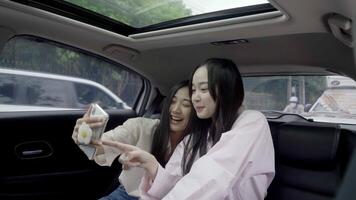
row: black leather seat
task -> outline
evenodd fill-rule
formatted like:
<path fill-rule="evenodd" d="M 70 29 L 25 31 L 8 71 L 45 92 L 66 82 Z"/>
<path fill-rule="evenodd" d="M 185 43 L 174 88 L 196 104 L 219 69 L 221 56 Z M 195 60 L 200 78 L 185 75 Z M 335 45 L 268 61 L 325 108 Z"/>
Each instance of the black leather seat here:
<path fill-rule="evenodd" d="M 355 149 L 353 154 L 352 159 L 348 167 L 346 168 L 348 169 L 345 175 L 342 185 L 341 185 L 337 195 L 336 200 L 351 200 L 356 199 L 356 193 L 355 189 L 356 181 L 356 149 Z"/>
<path fill-rule="evenodd" d="M 274 141 L 276 153 L 276 176 L 269 189 L 267 199 L 272 200 L 326 200 L 333 199 L 336 194 L 342 178 L 342 174 L 338 156 L 339 152 L 340 134 L 340 130 L 339 126 L 335 124 L 331 124 L 304 122 L 292 122 L 280 125 L 274 136 Z"/>

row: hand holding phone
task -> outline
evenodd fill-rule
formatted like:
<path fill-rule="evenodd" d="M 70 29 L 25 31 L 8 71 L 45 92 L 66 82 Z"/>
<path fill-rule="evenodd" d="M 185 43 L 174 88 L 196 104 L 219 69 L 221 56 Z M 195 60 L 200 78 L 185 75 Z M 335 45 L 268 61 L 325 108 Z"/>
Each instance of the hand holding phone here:
<path fill-rule="evenodd" d="M 95 140 L 99 140 L 104 132 L 106 127 L 107 121 L 108 123 L 109 116 L 98 104 L 94 103 L 90 106 L 92 107 L 91 110 L 89 117 L 91 117 L 102 118 L 103 126 L 97 128 L 93 128 L 92 131 L 92 137 L 91 139 Z"/>
<path fill-rule="evenodd" d="M 99 127 L 94 128 L 90 128 L 90 126 L 84 122 L 81 124 L 78 130 L 78 138 L 79 146 L 83 152 L 87 155 L 87 157 L 91 160 L 93 159 L 96 152 L 96 148 L 94 145 L 90 144 L 90 141 L 95 140 L 99 140 L 104 132 L 109 118 L 109 116 L 99 105 L 94 103 L 95 104 L 91 104 L 90 112 L 88 117 L 91 118 L 93 117 L 98 118 L 102 118 L 103 122 L 102 120 L 103 125 Z"/>

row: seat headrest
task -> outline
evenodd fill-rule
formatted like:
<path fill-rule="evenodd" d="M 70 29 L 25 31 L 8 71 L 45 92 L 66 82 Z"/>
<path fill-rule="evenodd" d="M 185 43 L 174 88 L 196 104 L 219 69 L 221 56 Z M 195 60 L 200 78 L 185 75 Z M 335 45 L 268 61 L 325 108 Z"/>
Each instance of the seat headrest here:
<path fill-rule="evenodd" d="M 293 122 L 282 124 L 279 128 L 278 135 L 279 157 L 284 164 L 305 168 L 329 169 L 336 165 L 336 156 L 338 148 L 340 135 L 340 127 L 336 124 L 331 124 L 311 122 L 302 123 Z"/>

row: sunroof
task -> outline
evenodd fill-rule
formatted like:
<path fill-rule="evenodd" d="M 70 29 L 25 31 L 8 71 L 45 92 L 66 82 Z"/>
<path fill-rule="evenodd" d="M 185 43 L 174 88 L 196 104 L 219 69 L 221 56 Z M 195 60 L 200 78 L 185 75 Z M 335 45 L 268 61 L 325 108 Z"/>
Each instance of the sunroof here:
<path fill-rule="evenodd" d="M 269 2 L 266 0 L 64 0 L 67 2 L 109 18 L 135 28 L 142 28 L 162 23 L 203 14 L 204 14 L 231 9 L 241 8 L 250 6 L 261 5 Z"/>
<path fill-rule="evenodd" d="M 13 1 L 61 15 L 82 22 L 114 32 L 127 36 L 134 34 L 165 29 L 226 19 L 263 13 L 277 11 L 267 0 L 53 0 L 49 1 L 37 0 L 11 0 Z"/>

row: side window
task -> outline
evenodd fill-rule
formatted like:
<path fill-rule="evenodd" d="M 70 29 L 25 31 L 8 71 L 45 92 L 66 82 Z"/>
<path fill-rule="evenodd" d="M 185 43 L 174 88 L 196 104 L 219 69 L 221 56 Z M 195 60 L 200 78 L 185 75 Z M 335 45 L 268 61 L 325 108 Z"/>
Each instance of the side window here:
<path fill-rule="evenodd" d="M 140 93 L 144 86 L 142 77 L 124 66 L 94 54 L 75 48 L 41 38 L 29 36 L 18 36 L 9 40 L 0 54 L 0 75 L 4 73 L 1 70 L 7 70 L 16 79 L 17 76 L 22 75 L 29 77 L 26 81 L 30 81 L 27 90 L 23 89 L 19 94 L 15 93 L 14 84 L 9 84 L 13 79 L 0 79 L 0 104 L 16 104 L 34 106 L 41 106 L 63 108 L 82 108 L 92 102 L 96 101 L 101 102 L 106 109 L 131 109 L 138 100 Z M 21 102 L 14 102 L 18 95 L 26 99 Z M 50 78 L 46 80 L 43 78 Z M 23 85 L 24 81 L 20 83 Z"/>
<path fill-rule="evenodd" d="M 283 98 L 286 94 L 287 79 L 284 77 L 257 77 L 259 78 L 251 77 L 243 78 L 246 96 L 245 94 L 245 104 L 248 109 L 267 110 L 283 110 L 285 105 L 285 101 Z"/>
<path fill-rule="evenodd" d="M 257 77 L 245 77 L 243 78 L 245 90 L 245 104 L 248 109 L 266 110 L 281 111 L 285 110 L 286 106 L 289 104 L 291 99 L 296 101 L 300 106 L 298 107 L 305 107 L 302 109 L 308 108 L 315 103 L 318 98 L 326 88 L 326 76 L 259 76 Z"/>
<path fill-rule="evenodd" d="M 288 75 L 284 76 L 251 76 L 243 78 L 245 93 L 245 97 L 244 104 L 247 109 L 254 109 L 259 110 L 265 113 L 267 117 L 277 117 L 286 114 L 297 114 L 312 121 L 349 124 L 356 124 L 356 82 L 350 78 L 337 75 L 313 75 L 297 76 Z"/>
<path fill-rule="evenodd" d="M 76 93 L 78 103 L 82 105 L 86 105 L 92 103 L 90 102 L 95 102 L 105 109 L 124 109 L 123 102 L 120 98 L 116 98 L 114 94 L 109 94 L 110 91 L 107 93 L 94 86 L 87 85 L 85 84 L 75 83 L 74 86 Z"/>
<path fill-rule="evenodd" d="M 19 82 L 26 83 L 26 94 L 25 99 L 27 99 L 27 105 L 46 106 L 53 107 L 72 108 L 76 107 L 71 97 L 73 93 L 70 89 L 70 83 L 65 81 L 35 77 L 21 77 L 22 80 Z"/>
<path fill-rule="evenodd" d="M 14 104 L 16 100 L 15 97 L 16 81 L 15 76 L 13 76 L 5 74 L 0 74 L 0 104 Z"/>

